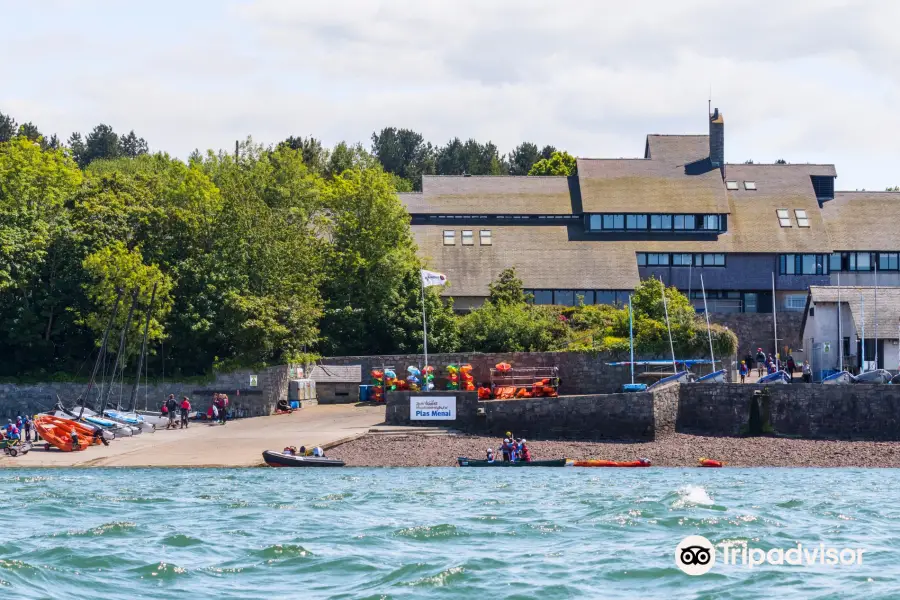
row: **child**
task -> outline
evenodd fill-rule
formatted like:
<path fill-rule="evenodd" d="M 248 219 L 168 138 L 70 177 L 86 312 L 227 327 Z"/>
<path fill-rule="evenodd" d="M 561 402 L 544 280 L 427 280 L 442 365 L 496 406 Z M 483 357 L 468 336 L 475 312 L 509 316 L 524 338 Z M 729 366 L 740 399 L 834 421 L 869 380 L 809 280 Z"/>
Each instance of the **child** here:
<path fill-rule="evenodd" d="M 740 368 L 740 381 L 742 384 L 745 383 L 745 377 L 749 374 L 749 370 L 748 366 L 745 361 L 741 361 Z"/>

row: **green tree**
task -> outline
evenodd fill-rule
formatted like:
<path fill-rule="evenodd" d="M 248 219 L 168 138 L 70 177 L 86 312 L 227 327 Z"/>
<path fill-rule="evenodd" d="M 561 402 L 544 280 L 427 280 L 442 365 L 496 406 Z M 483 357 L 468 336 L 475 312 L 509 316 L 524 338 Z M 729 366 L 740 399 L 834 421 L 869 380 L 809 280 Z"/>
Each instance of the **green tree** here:
<path fill-rule="evenodd" d="M 540 152 L 535 144 L 528 142 L 523 142 L 509 153 L 508 157 L 509 165 L 509 175 L 519 176 L 528 175 L 533 165 L 539 161 L 542 157 Z"/>
<path fill-rule="evenodd" d="M 36 142 L 42 138 L 42 135 L 36 126 L 33 123 L 30 122 L 19 125 L 17 135 L 20 137 L 24 137 L 31 141 Z"/>
<path fill-rule="evenodd" d="M 569 176 L 577 174 L 577 163 L 575 158 L 566 152 L 555 151 L 549 159 L 542 159 L 533 165 L 528 175 L 537 176 Z"/>
<path fill-rule="evenodd" d="M 464 143 L 458 138 L 454 138 L 445 146 L 438 149 L 436 155 L 436 172 L 440 175 L 501 175 L 501 160 L 498 154 L 497 148 L 493 143 L 489 142 L 482 144 L 473 139 L 469 139 Z"/>
<path fill-rule="evenodd" d="M 334 147 L 330 153 L 327 165 L 325 170 L 325 174 L 330 177 L 335 177 L 350 169 L 361 169 L 374 168 L 379 165 L 378 161 L 359 144 L 349 145 L 345 142 L 340 142 Z"/>
<path fill-rule="evenodd" d="M 133 158 L 142 155 L 148 154 L 149 150 L 148 144 L 144 138 L 138 138 L 132 129 L 128 134 L 122 137 L 120 141 L 120 152 L 122 156 Z"/>
<path fill-rule="evenodd" d="M 18 129 L 15 119 L 11 116 L 0 112 L 0 143 L 9 141 L 16 136 Z"/>
<path fill-rule="evenodd" d="M 887 187 L 885 191 L 892 192 L 900 192 L 900 186 L 894 186 L 890 187 Z"/>
<path fill-rule="evenodd" d="M 524 291 L 522 281 L 518 277 L 514 267 L 503 269 L 495 281 L 489 284 L 489 296 L 487 301 L 495 305 L 514 304 L 525 304 L 528 299 Z"/>
<path fill-rule="evenodd" d="M 92 161 L 98 159 L 105 159 L 116 158 L 122 155 L 122 151 L 118 135 L 114 132 L 113 128 L 105 124 L 101 124 L 96 126 L 86 138 L 85 143 L 85 150 L 81 165 L 86 166 Z"/>
<path fill-rule="evenodd" d="M 66 144 L 69 150 L 71 156 L 80 167 L 86 166 L 86 150 L 84 142 L 80 133 L 74 131 L 70 136 Z"/>
<path fill-rule="evenodd" d="M 422 191 L 422 175 L 435 173 L 435 151 L 431 144 L 425 142 L 423 136 L 417 132 L 407 129 L 399 129 L 391 127 L 382 129 L 380 133 L 372 133 L 372 153 L 378 160 L 386 172 L 394 174 L 403 179 L 410 181 L 415 190 Z"/>
<path fill-rule="evenodd" d="M 322 145 L 320 141 L 311 136 L 307 138 L 290 136 L 280 144 L 291 149 L 300 151 L 304 162 L 311 171 L 318 173 L 324 173 L 328 160 L 328 152 Z"/>
<path fill-rule="evenodd" d="M 570 337 L 565 321 L 558 308 L 545 306 L 532 306 L 525 304 L 500 304 L 487 303 L 460 318 L 459 327 L 460 349 L 464 351 L 493 352 L 530 352 L 560 350 L 567 347 Z"/>

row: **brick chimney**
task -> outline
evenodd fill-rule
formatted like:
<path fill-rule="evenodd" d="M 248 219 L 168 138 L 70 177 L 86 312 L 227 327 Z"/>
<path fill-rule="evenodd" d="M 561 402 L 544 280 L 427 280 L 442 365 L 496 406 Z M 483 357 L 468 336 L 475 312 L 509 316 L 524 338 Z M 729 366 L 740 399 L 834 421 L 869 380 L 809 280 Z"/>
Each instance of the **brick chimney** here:
<path fill-rule="evenodd" d="M 722 115 L 716 107 L 710 116 L 709 129 L 709 155 L 712 166 L 724 169 L 725 162 L 724 159 L 724 120 Z"/>

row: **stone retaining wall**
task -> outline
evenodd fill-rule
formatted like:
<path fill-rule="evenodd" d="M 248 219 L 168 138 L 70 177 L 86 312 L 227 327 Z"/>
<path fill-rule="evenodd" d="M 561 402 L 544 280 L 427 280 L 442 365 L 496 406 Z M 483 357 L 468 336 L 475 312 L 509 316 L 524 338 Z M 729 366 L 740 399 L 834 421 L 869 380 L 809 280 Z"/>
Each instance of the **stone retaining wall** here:
<path fill-rule="evenodd" d="M 746 432 L 750 417 L 750 408 L 755 392 L 761 394 L 768 389 L 767 411 L 769 424 L 775 433 L 819 439 L 900 440 L 900 386 L 855 384 L 845 385 L 795 384 L 786 385 L 743 385 L 739 384 L 699 385 L 681 384 L 677 423 L 678 430 L 706 435 L 736 435 Z M 757 396 L 758 401 L 763 409 L 763 397 Z"/>
<path fill-rule="evenodd" d="M 211 402 L 212 394 L 217 392 L 228 393 L 231 408 L 237 416 L 257 416 L 271 413 L 278 400 L 287 398 L 287 391 L 289 371 L 287 366 L 279 366 L 256 371 L 246 369 L 227 373 L 217 373 L 212 382 L 201 384 L 180 382 L 154 383 L 139 386 L 137 396 L 137 409 L 157 410 L 168 394 L 173 393 L 179 399 L 185 395 L 190 398 L 195 409 L 205 411 Z M 87 388 L 85 383 L 55 382 L 51 383 L 22 385 L 14 384 L 0 384 L 0 419 L 10 419 L 20 415 L 33 414 L 50 409 L 55 405 L 58 396 L 66 407 L 71 407 Z M 132 384 L 113 384 L 108 405 L 113 407 L 121 401 L 123 406 L 129 403 L 132 388 Z M 99 404 L 101 391 L 105 394 L 108 388 L 95 386 L 88 396 L 88 406 L 96 408 Z M 257 375 L 257 387 L 250 387 L 250 375 Z"/>

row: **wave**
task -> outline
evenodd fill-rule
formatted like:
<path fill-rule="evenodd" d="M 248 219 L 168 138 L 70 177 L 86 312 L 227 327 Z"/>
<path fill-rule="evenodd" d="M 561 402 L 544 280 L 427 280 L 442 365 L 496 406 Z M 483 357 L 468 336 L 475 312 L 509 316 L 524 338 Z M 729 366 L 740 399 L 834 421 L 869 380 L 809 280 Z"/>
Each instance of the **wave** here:
<path fill-rule="evenodd" d="M 394 532 L 396 536 L 419 540 L 458 537 L 469 535 L 461 531 L 456 526 L 449 524 L 440 524 L 432 526 L 419 526 L 401 529 Z"/>

